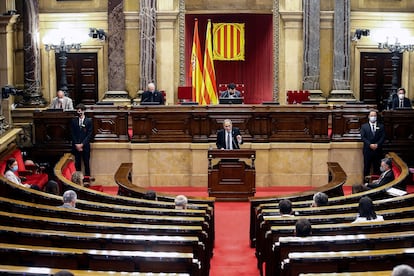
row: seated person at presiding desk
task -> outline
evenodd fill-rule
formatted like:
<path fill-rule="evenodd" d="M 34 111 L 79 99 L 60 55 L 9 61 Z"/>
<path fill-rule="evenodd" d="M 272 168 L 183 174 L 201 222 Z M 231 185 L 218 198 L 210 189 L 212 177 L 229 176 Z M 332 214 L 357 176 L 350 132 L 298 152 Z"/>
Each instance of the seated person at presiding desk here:
<path fill-rule="evenodd" d="M 227 90 L 226 90 L 222 92 L 221 91 L 220 98 L 240 98 L 241 96 L 241 92 L 237 90 L 236 89 L 236 85 L 233 83 L 231 83 L 227 85 Z"/>
<path fill-rule="evenodd" d="M 405 88 L 399 88 L 397 92 L 397 96 L 393 95 L 391 109 L 396 110 L 394 109 L 403 108 L 412 108 L 412 105 L 410 99 L 409 100 L 406 96 L 405 98 L 406 92 Z"/>
<path fill-rule="evenodd" d="M 52 109 L 63 109 L 64 111 L 67 110 L 72 110 L 74 109 L 72 99 L 68 98 L 70 97 L 65 96 L 64 91 L 60 90 L 58 90 L 57 93 L 57 95 L 52 101 L 49 108 Z"/>
<path fill-rule="evenodd" d="M 379 178 L 371 183 L 359 184 L 357 184 L 353 185 L 352 189 L 353 193 L 355 193 L 360 192 L 379 187 L 388 183 L 394 180 L 395 178 L 394 173 L 392 169 L 392 160 L 389 158 L 385 158 L 381 160 L 381 164 L 380 168 L 381 174 Z"/>
<path fill-rule="evenodd" d="M 23 184 L 21 178 L 16 175 L 16 173 L 18 170 L 18 164 L 16 159 L 15 158 L 11 158 L 6 161 L 6 166 L 4 174 L 5 178 L 6 178 L 10 181 L 16 184 L 23 186 L 27 188 L 31 188 L 33 189 L 40 190 L 38 186 L 34 184 Z"/>
<path fill-rule="evenodd" d="M 221 129 L 217 132 L 217 136 L 216 145 L 218 149 L 222 149 L 222 150 L 226 149 L 231 150 L 236 149 L 240 149 L 240 146 L 243 142 L 241 134 L 239 128 L 233 127 L 232 126 L 232 121 L 229 119 L 225 119 L 223 123 L 223 129 Z"/>
<path fill-rule="evenodd" d="M 164 98 L 163 94 L 159 91 L 155 89 L 155 84 L 153 83 L 149 83 L 147 87 L 147 90 L 142 93 L 141 99 L 141 103 L 147 103 L 149 102 L 154 103 L 158 103 L 159 105 L 163 105 L 164 103 Z"/>

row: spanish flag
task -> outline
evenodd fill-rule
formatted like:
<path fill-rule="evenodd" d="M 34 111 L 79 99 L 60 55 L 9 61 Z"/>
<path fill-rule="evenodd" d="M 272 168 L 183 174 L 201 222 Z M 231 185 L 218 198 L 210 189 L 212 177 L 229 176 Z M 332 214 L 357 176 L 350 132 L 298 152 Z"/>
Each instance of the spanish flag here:
<path fill-rule="evenodd" d="M 199 20 L 195 19 L 194 28 L 193 42 L 192 46 L 191 63 L 191 67 L 192 89 L 192 100 L 196 102 L 201 103 L 200 96 L 201 98 L 201 91 L 203 84 L 202 65 L 201 46 L 199 38 L 198 29 L 198 21 Z"/>
<path fill-rule="evenodd" d="M 205 50 L 204 54 L 203 77 L 203 85 L 201 90 L 202 100 L 201 104 L 207 105 L 210 104 L 218 104 L 216 81 L 214 66 L 213 56 L 212 51 L 212 46 L 211 23 L 210 18 L 208 21 L 206 33 Z"/>

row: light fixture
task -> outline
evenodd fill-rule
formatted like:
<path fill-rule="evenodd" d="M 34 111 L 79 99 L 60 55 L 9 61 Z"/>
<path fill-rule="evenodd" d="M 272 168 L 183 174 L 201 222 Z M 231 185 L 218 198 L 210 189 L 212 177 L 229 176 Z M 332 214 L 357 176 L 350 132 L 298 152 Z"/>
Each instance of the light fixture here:
<path fill-rule="evenodd" d="M 370 30 L 368 29 L 356 29 L 354 34 L 352 38 L 352 41 L 356 41 L 360 39 L 361 39 L 362 36 L 369 36 L 370 34 Z"/>
<path fill-rule="evenodd" d="M 103 29 L 90 28 L 89 36 L 92 38 L 97 39 L 105 42 L 107 35 Z"/>

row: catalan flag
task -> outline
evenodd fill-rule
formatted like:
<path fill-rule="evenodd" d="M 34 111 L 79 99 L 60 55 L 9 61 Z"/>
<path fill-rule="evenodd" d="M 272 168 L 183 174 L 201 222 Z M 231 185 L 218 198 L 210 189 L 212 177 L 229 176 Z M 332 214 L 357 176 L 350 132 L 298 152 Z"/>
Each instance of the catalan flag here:
<path fill-rule="evenodd" d="M 193 42 L 192 46 L 191 63 L 191 67 L 192 89 L 192 100 L 199 103 L 203 102 L 200 100 L 201 95 L 201 90 L 203 85 L 202 64 L 201 46 L 199 38 L 198 29 L 198 21 L 199 20 L 195 19 L 194 28 Z"/>
<path fill-rule="evenodd" d="M 213 50 L 214 60 L 245 60 L 245 23 L 214 23 L 213 26 L 213 37 L 214 45 Z"/>
<path fill-rule="evenodd" d="M 212 50 L 212 45 L 211 24 L 211 20 L 208 20 L 207 28 L 206 33 L 205 50 L 204 54 L 203 77 L 203 85 L 201 90 L 202 100 L 201 104 L 217 104 L 218 102 L 216 82 L 213 57 Z"/>

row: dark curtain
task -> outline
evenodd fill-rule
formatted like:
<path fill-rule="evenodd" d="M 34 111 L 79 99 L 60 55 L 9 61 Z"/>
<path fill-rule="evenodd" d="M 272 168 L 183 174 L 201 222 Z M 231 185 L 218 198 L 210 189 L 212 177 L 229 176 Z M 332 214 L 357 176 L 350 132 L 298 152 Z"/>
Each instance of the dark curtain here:
<path fill-rule="evenodd" d="M 273 59 L 272 46 L 273 42 L 272 23 L 272 14 L 220 14 L 200 15 L 186 14 L 185 34 L 186 83 L 191 86 L 191 82 L 190 59 L 194 28 L 194 19 L 198 17 L 199 23 L 199 33 L 202 53 L 204 53 L 205 37 L 206 28 L 208 19 L 212 19 L 212 23 L 245 23 L 245 61 L 214 61 L 216 75 L 217 85 L 230 83 L 231 82 L 245 84 L 245 103 L 250 104 L 263 102 L 263 101 L 272 101 L 273 76 Z"/>

